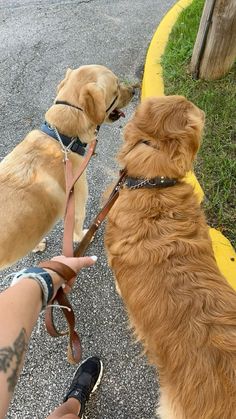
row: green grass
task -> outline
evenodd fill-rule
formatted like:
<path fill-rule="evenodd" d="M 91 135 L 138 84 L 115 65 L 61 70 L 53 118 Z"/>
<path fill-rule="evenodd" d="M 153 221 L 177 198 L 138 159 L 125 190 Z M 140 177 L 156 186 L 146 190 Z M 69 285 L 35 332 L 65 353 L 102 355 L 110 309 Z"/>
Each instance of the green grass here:
<path fill-rule="evenodd" d="M 236 187 L 236 127 L 235 123 L 236 109 L 236 66 L 222 79 L 215 81 L 193 80 L 189 72 L 189 66 L 201 16 L 204 0 L 194 0 L 192 4 L 182 12 L 171 33 L 162 61 L 165 90 L 165 94 L 180 94 L 185 96 L 206 112 L 206 123 L 203 141 L 194 169 L 196 175 L 205 193 L 204 208 L 210 225 L 220 230 L 231 242 L 235 247 L 236 241 L 235 217 Z"/>

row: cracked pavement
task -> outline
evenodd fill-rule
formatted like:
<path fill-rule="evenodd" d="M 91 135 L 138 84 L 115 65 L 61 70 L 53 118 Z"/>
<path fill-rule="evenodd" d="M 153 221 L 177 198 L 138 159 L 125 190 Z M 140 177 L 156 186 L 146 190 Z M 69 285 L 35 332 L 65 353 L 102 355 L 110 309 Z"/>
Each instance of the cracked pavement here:
<path fill-rule="evenodd" d="M 108 66 L 123 80 L 133 82 L 140 81 L 148 45 L 159 22 L 174 0 L 146 0 L 118 0 L 69 1 L 51 0 L 0 0 L 0 57 L 1 61 L 0 76 L 0 107 L 1 113 L 0 136 L 0 157 L 2 158 L 14 148 L 29 131 L 41 124 L 45 112 L 52 102 L 57 85 L 64 76 L 67 67 L 76 68 L 84 64 L 102 64 Z M 82 341 L 83 359 L 94 354 L 100 356 L 104 364 L 104 375 L 101 385 L 88 403 L 85 418 L 120 419 L 154 419 L 158 390 L 154 368 L 148 365 L 141 348 L 132 336 L 123 304 L 115 290 L 112 274 L 107 265 L 103 242 L 103 226 L 98 233 L 87 254 L 99 256 L 95 266 L 81 272 L 71 295 L 71 299 L 77 318 L 77 327 Z M 30 342 L 25 364 L 7 418 L 12 419 L 43 419 L 61 402 L 71 380 L 75 367 L 68 364 L 66 357 L 67 338 L 52 338 L 45 332 L 42 318 L 35 328 Z M 114 157 L 122 141 L 122 129 L 140 99 L 137 95 L 126 111 L 126 118 L 102 127 L 99 134 L 98 155 L 92 161 L 88 169 L 89 197 L 86 222 L 86 227 L 99 210 L 101 194 L 117 176 L 119 170 Z M 9 279 L 4 279 L 6 274 L 37 263 L 61 252 L 62 226 L 60 221 L 48 236 L 47 250 L 42 254 L 30 254 L 9 269 L 1 273 L 1 290 L 9 284 Z"/>

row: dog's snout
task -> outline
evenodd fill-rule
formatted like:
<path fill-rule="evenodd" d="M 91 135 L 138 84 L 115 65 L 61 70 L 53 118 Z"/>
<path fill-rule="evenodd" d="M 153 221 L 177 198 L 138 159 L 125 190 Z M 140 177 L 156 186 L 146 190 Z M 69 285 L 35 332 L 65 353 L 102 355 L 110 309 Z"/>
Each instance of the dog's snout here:
<path fill-rule="evenodd" d="M 132 95 L 135 95 L 136 90 L 135 87 L 132 87 Z"/>

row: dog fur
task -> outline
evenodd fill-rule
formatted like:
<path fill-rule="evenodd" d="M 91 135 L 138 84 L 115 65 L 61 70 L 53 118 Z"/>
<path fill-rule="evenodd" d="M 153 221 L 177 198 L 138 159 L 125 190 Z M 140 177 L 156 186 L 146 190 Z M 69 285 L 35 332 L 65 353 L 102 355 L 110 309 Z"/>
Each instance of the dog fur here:
<path fill-rule="evenodd" d="M 0 194 L 1 198 L 0 237 L 0 268 L 5 268 L 24 256 L 35 247 L 44 236 L 63 215 L 65 202 L 65 187 L 63 155 L 59 142 L 39 130 L 34 130 L 7 156 L 3 160 L 0 165 Z M 75 70 L 68 69 L 64 80 L 59 84 L 56 99 L 66 101 L 73 105 L 81 107 L 82 111 L 69 106 L 55 104 L 46 112 L 45 119 L 50 125 L 55 126 L 60 133 L 70 137 L 79 137 L 82 142 L 90 143 L 95 137 L 95 128 L 105 122 L 111 122 L 115 112 L 128 104 L 132 97 L 134 92 L 133 88 L 120 83 L 116 75 L 106 67 L 98 65 L 87 65 Z M 87 185 L 85 172 L 75 186 L 75 199 L 76 203 L 74 239 L 77 241 L 81 239 L 87 196 Z M 84 158 L 73 152 L 69 154 L 75 172 Z M 112 103 L 115 97 L 117 98 L 114 104 L 108 112 L 106 111 Z"/>
<path fill-rule="evenodd" d="M 236 294 L 221 274 L 216 264 L 205 218 L 192 186 L 183 179 L 191 168 L 200 144 L 204 120 L 204 113 L 192 103 L 181 96 L 150 97 L 139 105 L 133 117 L 127 125 L 124 134 L 125 140 L 118 157 L 121 164 L 127 171 L 128 176 L 139 178 L 151 178 L 162 176 L 178 179 L 178 183 L 173 187 L 131 190 L 124 187 L 109 214 L 105 237 L 105 242 L 109 263 L 113 271 L 135 332 L 144 345 L 144 349 L 149 359 L 158 368 L 161 394 L 158 413 L 162 419 L 236 419 Z"/>

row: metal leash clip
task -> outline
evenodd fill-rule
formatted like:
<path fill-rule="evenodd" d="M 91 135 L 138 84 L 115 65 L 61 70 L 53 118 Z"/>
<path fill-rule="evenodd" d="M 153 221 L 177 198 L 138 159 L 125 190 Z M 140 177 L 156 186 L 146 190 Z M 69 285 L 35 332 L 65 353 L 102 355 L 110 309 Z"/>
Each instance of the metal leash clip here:
<path fill-rule="evenodd" d="M 54 131 L 61 146 L 62 152 L 64 153 L 64 157 L 63 162 L 67 161 L 68 159 L 68 154 L 71 153 L 71 148 L 77 139 L 73 138 L 69 145 L 66 147 L 65 147 L 57 130 L 56 127 L 52 127 L 52 128 Z"/>

